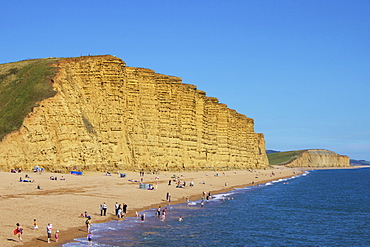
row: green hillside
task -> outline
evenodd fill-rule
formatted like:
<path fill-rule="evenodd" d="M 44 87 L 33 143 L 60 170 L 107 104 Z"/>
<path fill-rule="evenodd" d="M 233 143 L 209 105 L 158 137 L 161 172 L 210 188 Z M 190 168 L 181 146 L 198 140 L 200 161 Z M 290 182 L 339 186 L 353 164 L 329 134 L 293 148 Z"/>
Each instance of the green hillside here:
<path fill-rule="evenodd" d="M 50 79 L 54 76 L 57 70 L 49 65 L 58 60 L 57 58 L 49 58 L 47 59 L 43 59 L 29 60 L 5 64 L 0 64 L 0 141 L 8 133 L 19 128 L 27 114 L 32 111 L 32 108 L 36 106 L 36 102 L 54 96 L 55 92 L 52 87 Z"/>
<path fill-rule="evenodd" d="M 299 157 L 304 150 L 298 150 L 296 151 L 279 152 L 271 153 L 267 154 L 267 155 L 269 162 L 270 165 L 283 165 L 289 163 Z"/>

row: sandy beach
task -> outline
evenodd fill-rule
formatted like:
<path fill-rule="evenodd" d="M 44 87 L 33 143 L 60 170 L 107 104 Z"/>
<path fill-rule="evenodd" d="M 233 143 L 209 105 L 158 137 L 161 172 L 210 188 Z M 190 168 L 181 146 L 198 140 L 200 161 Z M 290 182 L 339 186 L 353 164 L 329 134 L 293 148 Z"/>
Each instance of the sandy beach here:
<path fill-rule="evenodd" d="M 85 223 L 85 218 L 80 217 L 81 213 L 87 212 L 92 218 L 92 224 L 117 219 L 114 206 L 116 202 L 120 204 L 126 203 L 128 207 L 128 216 L 134 216 L 136 212 L 160 205 L 167 205 L 166 194 L 171 193 L 171 204 L 184 203 L 187 196 L 192 200 L 199 199 L 203 192 L 220 193 L 238 187 L 250 186 L 269 181 L 287 177 L 302 173 L 303 168 L 294 168 L 276 167 L 268 170 L 238 171 L 220 171 L 181 172 L 177 173 L 169 172 L 161 172 L 157 174 L 147 174 L 140 176 L 139 172 L 120 172 L 126 174 L 126 178 L 114 173 L 107 177 L 105 173 L 91 172 L 84 172 L 82 176 L 56 173 L 35 173 L 31 171 L 19 173 L 0 172 L 0 185 L 2 189 L 0 197 L 0 216 L 2 224 L 0 231 L 1 237 L 0 246 L 60 246 L 64 243 L 69 242 L 78 237 L 86 237 L 87 233 Z M 19 242 L 17 236 L 12 233 L 16 227 L 16 223 L 20 223 L 24 230 L 22 237 L 24 242 Z M 46 227 L 48 223 L 53 224 L 51 244 L 47 243 Z M 182 188 L 176 188 L 176 182 L 172 181 L 172 185 L 168 185 L 169 180 L 174 180 L 173 175 L 181 181 L 186 181 L 186 186 Z M 154 190 L 139 189 L 141 177 L 144 183 L 154 184 Z M 105 202 L 108 208 L 106 216 L 100 216 L 99 206 Z M 20 178 L 24 179 L 27 174 L 33 182 L 19 182 Z M 33 230 L 33 219 L 37 219 L 39 230 Z M 54 233 L 59 230 L 59 243 L 55 242 Z M 58 177 L 58 180 L 50 180 L 51 176 Z M 194 182 L 194 186 L 189 186 L 190 182 Z M 62 175 L 66 180 L 61 180 Z M 37 189 L 38 185 L 43 189 Z"/>

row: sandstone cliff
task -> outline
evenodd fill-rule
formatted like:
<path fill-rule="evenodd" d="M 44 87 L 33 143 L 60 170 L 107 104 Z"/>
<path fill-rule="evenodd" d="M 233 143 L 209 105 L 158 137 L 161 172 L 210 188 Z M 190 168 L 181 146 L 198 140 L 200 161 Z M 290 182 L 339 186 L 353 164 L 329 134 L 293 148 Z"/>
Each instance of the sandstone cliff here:
<path fill-rule="evenodd" d="M 303 150 L 299 156 L 295 159 L 284 166 L 293 167 L 313 167 L 311 168 L 318 167 L 349 167 L 350 165 L 350 159 L 348 156 L 340 155 L 334 152 L 328 150 L 318 149 L 314 149 L 310 150 Z"/>
<path fill-rule="evenodd" d="M 60 59 L 54 66 L 59 67 L 59 72 L 52 80 L 56 95 L 41 102 L 25 119 L 21 128 L 7 135 L 0 143 L 0 165 L 3 170 L 16 167 L 30 169 L 36 165 L 52 170 L 66 171 L 76 166 L 80 170 L 157 170 L 239 169 L 258 168 L 269 166 L 265 150 L 264 136 L 254 132 L 254 121 L 218 102 L 216 98 L 208 97 L 194 86 L 182 83 L 181 78 L 159 74 L 149 69 L 128 67 L 121 59 L 111 56 L 84 57 Z"/>

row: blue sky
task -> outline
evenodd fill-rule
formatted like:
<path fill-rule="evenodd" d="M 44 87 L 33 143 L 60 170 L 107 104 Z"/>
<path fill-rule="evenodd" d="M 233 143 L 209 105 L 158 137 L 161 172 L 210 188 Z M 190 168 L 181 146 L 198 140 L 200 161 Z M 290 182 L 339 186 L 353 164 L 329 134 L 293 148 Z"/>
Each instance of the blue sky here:
<path fill-rule="evenodd" d="M 328 149 L 351 158 L 370 160 L 370 11 L 370 1 L 364 0 L 280 0 L 232 0 L 228 1 L 210 0 L 162 1 L 147 0 L 143 1 L 115 0 L 94 1 L 88 0 L 48 0 L 42 1 L 17 0 L 3 2 L 0 17 L 0 63 L 12 62 L 29 58 L 60 57 L 72 57 L 90 54 L 94 55 L 111 54 L 123 59 L 129 66 L 150 68 L 159 73 L 181 77 L 183 82 L 196 85 L 198 89 L 206 91 L 208 96 L 217 97 L 220 102 L 255 120 L 255 131 L 265 134 L 266 148 L 282 151 L 319 148 Z"/>

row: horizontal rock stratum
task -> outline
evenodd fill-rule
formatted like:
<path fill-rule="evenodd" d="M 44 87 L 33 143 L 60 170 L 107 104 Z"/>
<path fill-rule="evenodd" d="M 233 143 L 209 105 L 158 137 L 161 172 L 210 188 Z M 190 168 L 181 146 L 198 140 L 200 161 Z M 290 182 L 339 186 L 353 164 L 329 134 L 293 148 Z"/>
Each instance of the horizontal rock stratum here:
<path fill-rule="evenodd" d="M 332 151 L 327 150 L 323 149 L 310 149 L 308 150 L 301 150 L 281 152 L 276 152 L 268 154 L 269 161 L 271 165 L 284 165 L 288 167 L 306 167 L 304 168 L 310 167 L 315 168 L 315 167 L 319 168 L 326 167 L 350 167 L 350 158 L 344 155 L 340 155 Z"/>
<path fill-rule="evenodd" d="M 19 167 L 25 169 L 30 169 L 37 165 L 52 171 L 66 171 L 75 167 L 79 170 L 113 171 L 120 170 L 207 170 L 243 169 L 268 167 L 268 161 L 265 150 L 264 135 L 254 132 L 254 121 L 218 102 L 217 98 L 209 97 L 195 86 L 182 83 L 181 78 L 159 74 L 149 69 L 128 67 L 121 59 L 108 55 L 60 59 L 53 65 L 59 69 L 52 81 L 54 89 L 57 93 L 52 97 L 41 101 L 24 120 L 22 127 L 5 136 L 0 143 L 0 166 L 4 169 Z"/>
<path fill-rule="evenodd" d="M 344 155 L 340 155 L 332 151 L 321 149 L 313 149 L 309 150 L 304 150 L 301 154 L 301 155 L 291 162 L 286 165 L 286 166 L 291 167 L 349 167 L 350 165 L 350 159 L 349 157 Z"/>

